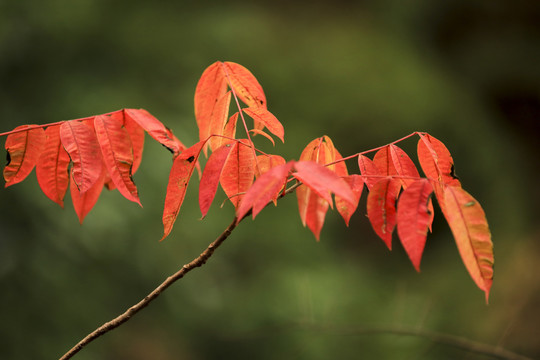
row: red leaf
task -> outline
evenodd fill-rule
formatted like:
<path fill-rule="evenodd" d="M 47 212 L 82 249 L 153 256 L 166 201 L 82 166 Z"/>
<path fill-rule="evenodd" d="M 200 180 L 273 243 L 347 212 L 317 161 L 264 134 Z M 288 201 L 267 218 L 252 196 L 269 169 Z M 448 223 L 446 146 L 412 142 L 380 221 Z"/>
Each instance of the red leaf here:
<path fill-rule="evenodd" d="M 396 224 L 396 213 L 395 204 L 401 185 L 398 180 L 385 178 L 379 181 L 371 188 L 367 200 L 367 214 L 373 228 L 379 237 L 383 240 L 391 251 L 392 246 L 392 233 Z"/>
<path fill-rule="evenodd" d="M 11 186 L 24 180 L 30 174 L 37 162 L 41 154 L 42 149 L 45 142 L 45 131 L 41 128 L 35 128 L 30 130 L 13 133 L 8 136 L 5 143 L 5 148 L 8 153 L 8 163 L 5 167 L 3 172 L 4 178 L 6 182 L 5 187 Z M 32 125 L 22 125 L 14 129 L 14 131 L 26 128 Z"/>
<path fill-rule="evenodd" d="M 397 208 L 397 231 L 402 244 L 417 271 L 420 271 L 420 264 L 422 255 L 425 245 L 428 229 L 431 224 L 432 214 L 429 206 L 431 203 L 430 196 L 433 191 L 430 181 L 426 179 L 421 179 L 410 184 L 400 196 Z"/>
<path fill-rule="evenodd" d="M 203 218 L 205 217 L 215 196 L 219 182 L 225 163 L 233 149 L 237 147 L 237 142 L 225 144 L 212 153 L 207 162 L 199 185 L 199 204 Z"/>
<path fill-rule="evenodd" d="M 114 184 L 121 194 L 127 199 L 141 205 L 136 186 L 132 180 L 133 150 L 129 134 L 123 126 L 121 119 L 108 116 L 101 115 L 94 118 L 94 126 L 106 168 Z"/>
<path fill-rule="evenodd" d="M 163 215 L 164 234 L 160 241 L 166 238 L 170 233 L 175 222 L 184 199 L 188 184 L 198 160 L 201 151 L 207 140 L 204 140 L 199 142 L 182 152 L 179 156 L 175 158 L 169 177 Z"/>
<path fill-rule="evenodd" d="M 294 163 L 293 161 L 273 167 L 258 178 L 246 193 L 237 210 L 237 223 L 252 209 L 253 218 L 272 200 L 276 199 L 285 184 L 286 184 L 288 175 Z"/>
<path fill-rule="evenodd" d="M 125 109 L 124 114 L 143 128 L 149 135 L 168 149 L 176 156 L 182 151 L 181 145 L 172 135 L 171 131 L 166 128 L 161 122 L 144 109 Z"/>
<path fill-rule="evenodd" d="M 390 155 L 396 174 L 405 177 L 400 179 L 404 190 L 411 184 L 420 179 L 420 175 L 413 162 L 407 154 L 402 149 L 395 145 L 392 144 L 388 146 L 388 151 Z"/>
<path fill-rule="evenodd" d="M 261 173 L 262 174 L 277 166 L 285 164 L 286 162 L 284 158 L 278 155 L 258 155 L 257 159 Z"/>
<path fill-rule="evenodd" d="M 274 146 L 275 146 L 275 142 L 273 138 L 268 134 L 262 130 L 260 130 L 256 128 L 249 130 L 251 132 L 255 135 L 261 135 L 268 139 L 272 144 Z"/>
<path fill-rule="evenodd" d="M 276 136 L 284 143 L 284 129 L 282 125 L 277 118 L 264 107 L 254 107 L 252 108 L 246 108 L 242 109 L 246 114 L 253 118 L 256 124 L 258 123 L 264 125 L 270 132 Z M 257 125 L 254 126 L 257 128 Z"/>
<path fill-rule="evenodd" d="M 229 81 L 229 85 L 243 102 L 250 107 L 261 107 L 266 108 L 266 98 L 262 87 L 252 73 L 247 69 L 241 65 L 231 62 L 224 62 L 222 65 L 225 75 Z"/>
<path fill-rule="evenodd" d="M 36 166 L 36 176 L 41 189 L 47 197 L 58 204 L 62 207 L 64 206 L 64 197 L 69 185 L 69 175 L 68 168 L 70 161 L 69 155 L 65 150 L 61 143 L 59 131 L 60 126 L 50 126 L 45 130 L 46 140 L 42 153 Z"/>
<path fill-rule="evenodd" d="M 303 225 L 309 228 L 318 240 L 324 223 L 325 216 L 329 206 L 329 202 L 322 198 L 310 188 L 308 186 L 302 185 L 297 188 L 296 192 L 298 203 L 300 217 Z M 335 161 L 336 153 L 334 146 L 331 140 L 327 135 L 322 137 L 315 139 L 308 144 L 303 151 L 300 157 L 300 161 L 313 161 L 319 164 L 325 164 Z M 335 165 L 330 165 L 327 169 L 331 171 L 335 170 Z M 329 194 L 327 194 L 329 199 Z"/>
<path fill-rule="evenodd" d="M 423 171 L 427 177 L 440 182 L 440 183 L 452 186 L 461 186 L 459 181 L 454 172 L 454 163 L 449 151 L 443 143 L 429 134 L 424 135 L 420 134 L 421 139 L 419 140 L 417 149 L 419 161 Z"/>
<path fill-rule="evenodd" d="M 237 208 L 246 191 L 250 188 L 254 181 L 255 169 L 255 160 L 253 156 L 253 151 L 249 146 L 238 143 L 231 152 L 226 162 L 220 178 L 220 182 L 223 189 L 236 209 Z M 248 142 L 244 138 L 242 141 Z"/>
<path fill-rule="evenodd" d="M 389 153 L 389 146 L 387 145 L 376 152 L 373 158 L 373 162 L 379 171 L 380 175 L 387 176 L 396 175 L 397 173 L 392 161 L 391 157 Z"/>
<path fill-rule="evenodd" d="M 493 246 L 489 227 L 483 210 L 479 203 L 473 197 L 460 187 L 452 186 L 445 186 L 444 193 L 445 209 L 444 214 L 453 234 L 462 259 L 470 275 L 479 288 L 485 292 L 487 303 L 493 279 L 493 265 L 494 261 L 493 252 Z"/>
<path fill-rule="evenodd" d="M 211 117 L 217 102 L 226 93 L 227 87 L 227 83 L 221 62 L 215 62 L 204 71 L 196 87 L 194 100 L 195 106 L 195 115 L 199 131 L 199 137 L 201 141 L 206 139 L 210 135 Z"/>
<path fill-rule="evenodd" d="M 231 92 L 228 92 L 220 98 L 219 98 L 215 105 L 212 113 L 210 119 L 210 124 L 209 131 L 207 137 L 211 135 L 224 135 L 226 123 L 228 118 L 229 108 L 231 97 Z M 220 147 L 224 143 L 230 141 L 220 136 L 215 137 L 211 137 L 208 142 L 212 151 Z"/>
<path fill-rule="evenodd" d="M 84 220 L 87 215 L 95 205 L 102 191 L 104 183 L 103 182 L 103 173 L 100 173 L 98 179 L 94 182 L 92 186 L 83 193 L 81 193 L 74 180 L 74 169 L 72 168 L 71 174 L 71 178 L 70 189 L 73 206 L 81 224 L 82 224 Z"/>
<path fill-rule="evenodd" d="M 122 116 L 124 121 L 124 126 L 129 135 L 131 141 L 133 152 L 133 159 L 132 174 L 134 175 L 138 169 L 142 160 L 142 155 L 144 147 L 144 143 L 145 135 L 144 129 L 136 122 L 128 116 L 124 116 L 124 112 L 122 112 Z M 116 115 L 112 113 L 111 117 L 116 120 Z"/>
<path fill-rule="evenodd" d="M 378 168 L 372 160 L 363 155 L 359 155 L 358 160 L 359 168 L 362 175 L 365 183 L 370 191 L 374 185 L 381 180 L 382 175 Z"/>
<path fill-rule="evenodd" d="M 335 200 L 336 204 L 336 208 L 344 220 L 346 225 L 348 226 L 351 217 L 356 210 L 363 190 L 364 181 L 361 175 L 350 175 L 342 178 L 350 187 L 355 197 L 355 204 L 350 204 L 341 198 L 336 196 Z"/>
<path fill-rule="evenodd" d="M 235 112 L 229 119 L 225 127 L 223 134 L 226 138 L 223 138 L 224 140 L 223 139 L 224 142 L 229 140 L 227 138 L 235 138 L 236 132 L 236 127 L 238 116 L 238 112 Z"/>
<path fill-rule="evenodd" d="M 93 186 L 100 176 L 102 171 L 102 162 L 101 153 L 97 139 L 93 129 L 82 122 L 74 120 L 63 122 L 60 128 L 60 135 L 61 141 L 65 149 L 68 153 L 73 163 L 73 178 L 81 193 L 85 192 Z"/>
<path fill-rule="evenodd" d="M 329 193 L 332 192 L 350 204 L 354 205 L 355 201 L 355 197 L 349 185 L 341 178 L 329 169 L 313 161 L 299 161 L 294 164 L 296 172 L 292 175 L 324 199 L 332 206 L 332 200 Z"/>

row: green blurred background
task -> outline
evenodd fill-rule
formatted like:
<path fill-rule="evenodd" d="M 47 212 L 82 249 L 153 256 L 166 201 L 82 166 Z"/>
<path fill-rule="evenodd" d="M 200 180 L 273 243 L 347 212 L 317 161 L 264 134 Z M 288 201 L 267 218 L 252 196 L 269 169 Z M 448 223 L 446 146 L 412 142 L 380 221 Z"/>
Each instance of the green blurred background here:
<path fill-rule="evenodd" d="M 281 0 L 270 2 L 210 1 L 0 0 L 0 132 L 28 123 L 41 124 L 133 107 L 147 109 L 167 125 L 185 144 L 192 145 L 198 136 L 193 114 L 193 93 L 203 69 L 217 60 L 237 61 L 252 71 L 264 87 L 270 109 L 285 126 L 286 143 L 271 150 L 265 139 L 258 140 L 263 148 L 296 159 L 308 141 L 325 134 L 331 137 L 342 154 L 351 154 L 385 144 L 417 130 L 428 132 L 448 144 L 464 187 L 484 205 L 495 243 L 495 277 L 489 307 L 465 270 L 449 230 L 437 208 L 433 234 L 429 235 L 420 275 L 412 267 L 396 237 L 392 253 L 376 237 L 365 216 L 365 201 L 347 229 L 336 213 L 329 213 L 319 244 L 300 223 L 293 195 L 263 212 L 255 222 L 245 221 L 204 267 L 189 274 L 129 322 L 86 347 L 75 359 L 457 359 L 487 359 L 481 356 L 417 337 L 390 335 L 369 330 L 382 326 L 442 332 L 505 348 L 532 357 L 540 357 L 540 229 L 538 225 L 538 149 L 540 109 L 540 1 L 490 1 L 460 0 L 451 2 L 379 0 L 295 3 Z M 171 237 L 161 243 L 161 214 L 171 161 L 170 154 L 147 136 L 143 165 L 135 177 L 145 209 L 123 199 L 118 192 L 106 192 L 81 227 L 69 202 L 63 210 L 42 195 L 33 174 L 22 183 L 0 192 L 0 359 L 55 359 L 88 333 L 137 302 L 163 280 L 201 252 L 231 221 L 234 209 L 228 204 L 220 210 L 221 192 L 205 221 L 200 221 L 196 183 L 192 184 Z M 415 140 L 402 144 L 414 156 Z"/>

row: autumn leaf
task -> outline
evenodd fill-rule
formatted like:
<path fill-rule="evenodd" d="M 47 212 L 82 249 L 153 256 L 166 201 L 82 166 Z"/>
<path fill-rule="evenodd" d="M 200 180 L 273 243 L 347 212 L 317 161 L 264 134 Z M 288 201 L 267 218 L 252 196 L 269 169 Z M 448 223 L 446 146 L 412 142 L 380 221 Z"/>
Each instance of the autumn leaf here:
<path fill-rule="evenodd" d="M 493 251 L 493 245 L 491 239 L 491 235 L 484 211 L 477 200 L 460 187 L 454 186 L 444 186 L 444 198 L 445 206 L 444 215 L 450 227 L 455 239 L 459 252 L 467 270 L 478 287 L 485 292 L 487 303 L 493 279 L 493 266 L 494 262 Z"/>
<path fill-rule="evenodd" d="M 349 175 L 342 178 L 350 187 L 354 195 L 355 202 L 352 205 L 338 196 L 335 196 L 336 208 L 344 220 L 346 225 L 349 226 L 350 219 L 356 210 L 363 190 L 364 184 L 364 179 L 359 175 L 353 174 L 355 175 Z"/>
<path fill-rule="evenodd" d="M 248 131 L 252 133 L 255 135 L 261 135 L 266 138 L 271 142 L 273 146 L 275 146 L 275 142 L 273 138 L 268 134 L 262 130 L 256 129 L 252 129 Z"/>
<path fill-rule="evenodd" d="M 424 135 L 420 134 L 420 139 L 417 146 L 418 158 L 423 171 L 427 177 L 439 181 L 440 183 L 452 186 L 461 186 L 459 180 L 455 174 L 454 169 L 454 163 L 449 151 L 441 141 L 428 134 Z"/>
<path fill-rule="evenodd" d="M 432 210 L 428 207 L 431 203 L 430 196 L 433 191 L 430 181 L 426 179 L 422 179 L 414 182 L 409 185 L 400 196 L 397 208 L 397 231 L 402 244 L 416 270 L 420 272 L 420 263 L 426 240 L 428 228 L 430 227 L 432 218 Z"/>
<path fill-rule="evenodd" d="M 40 187 L 47 197 L 64 208 L 64 198 L 69 185 L 69 173 L 68 168 L 70 161 L 69 155 L 63 147 L 60 139 L 59 126 L 50 126 L 45 131 L 46 140 L 40 157 L 36 167 L 36 176 Z"/>
<path fill-rule="evenodd" d="M 207 161 L 199 186 L 199 204 L 203 218 L 205 217 L 215 196 L 223 169 L 228 158 L 232 151 L 239 145 L 236 141 L 222 146 L 214 151 Z"/>
<path fill-rule="evenodd" d="M 378 168 L 372 160 L 363 155 L 359 155 L 358 159 L 358 163 L 360 171 L 368 190 L 371 190 L 376 183 L 381 180 L 382 174 Z"/>
<path fill-rule="evenodd" d="M 68 153 L 73 163 L 72 176 L 73 180 L 79 189 L 80 193 L 84 193 L 93 186 L 100 176 L 102 171 L 102 159 L 98 141 L 96 136 L 92 128 L 80 121 L 74 120 L 63 122 L 60 128 L 60 135 L 61 141 L 65 149 Z"/>
<path fill-rule="evenodd" d="M 253 150 L 249 147 L 240 142 L 233 148 L 226 161 L 220 178 L 220 182 L 221 186 L 232 203 L 237 208 L 246 191 L 250 188 L 254 181 L 255 169 L 255 160 L 253 156 Z M 248 142 L 245 138 L 239 141 Z"/>
<path fill-rule="evenodd" d="M 210 149 L 213 151 L 221 146 L 225 141 L 230 141 L 220 136 L 224 135 L 225 129 L 226 124 L 228 119 L 229 107 L 231 99 L 231 92 L 229 91 L 219 99 L 215 105 L 212 113 L 210 119 L 210 123 L 209 132 L 207 135 L 208 138 L 211 135 L 218 135 L 210 138 L 208 144 L 210 145 Z"/>
<path fill-rule="evenodd" d="M 182 151 L 182 147 L 172 135 L 171 131 L 166 128 L 161 122 L 144 109 L 124 109 L 125 116 L 136 122 L 140 126 L 153 138 L 172 152 L 176 156 Z"/>
<path fill-rule="evenodd" d="M 46 139 L 44 130 L 41 128 L 34 128 L 26 131 L 21 131 L 10 134 L 7 138 L 5 144 L 5 148 L 8 154 L 8 162 L 4 169 L 3 174 L 6 182 L 5 187 L 11 186 L 24 180 L 30 174 L 37 162 L 41 154 L 42 149 Z M 31 125 L 23 125 L 15 128 L 13 131 L 21 130 L 33 126 Z"/>
<path fill-rule="evenodd" d="M 392 249 L 392 233 L 396 224 L 396 212 L 395 203 L 401 187 L 400 181 L 389 178 L 385 178 L 376 183 L 370 190 L 367 199 L 367 214 L 373 228 L 376 233 L 385 243 L 390 250 Z"/>
<path fill-rule="evenodd" d="M 166 238 L 170 233 L 175 222 L 184 199 L 187 188 L 202 149 L 207 140 L 203 140 L 188 148 L 175 158 L 169 177 L 163 215 L 164 234 L 160 241 Z"/>
<path fill-rule="evenodd" d="M 258 155 L 257 159 L 261 173 L 262 174 L 266 173 L 269 170 L 277 166 L 285 164 L 286 162 L 284 158 L 278 155 Z"/>
<path fill-rule="evenodd" d="M 277 118 L 264 107 L 258 107 L 254 108 L 246 108 L 241 110 L 254 119 L 255 123 L 263 125 L 259 127 L 255 126 L 256 130 L 257 128 L 262 129 L 262 127 L 266 127 L 270 132 L 276 136 L 284 143 L 284 129 L 282 125 Z"/>
<path fill-rule="evenodd" d="M 71 173 L 71 177 L 70 190 L 73 206 L 81 224 L 82 224 L 85 218 L 95 205 L 102 191 L 104 183 L 104 171 L 99 173 L 98 179 L 94 182 L 92 186 L 82 193 L 74 180 L 74 168 L 72 168 Z"/>
<path fill-rule="evenodd" d="M 196 121 L 199 129 L 199 138 L 201 141 L 207 139 L 210 134 L 211 118 L 213 112 L 219 99 L 223 98 L 227 90 L 227 83 L 221 62 L 215 62 L 206 69 L 201 76 L 196 87 L 194 100 Z"/>
<path fill-rule="evenodd" d="M 266 98 L 262 87 L 252 73 L 243 66 L 233 62 L 225 62 L 221 64 L 227 80 L 228 78 L 229 85 L 240 99 L 243 102 L 250 107 L 254 108 L 261 107 L 266 108 Z"/>
<path fill-rule="evenodd" d="M 138 195 L 138 191 L 132 179 L 133 155 L 133 150 L 130 137 L 122 122 L 109 116 L 100 115 L 95 117 L 94 124 L 96 134 L 101 150 L 104 163 L 113 183 L 119 191 L 125 198 L 142 206 Z"/>
<path fill-rule="evenodd" d="M 131 172 L 133 176 L 137 172 L 142 160 L 142 156 L 144 147 L 145 133 L 144 129 L 135 121 L 129 116 L 124 116 L 124 112 L 118 115 L 122 117 L 124 126 L 129 135 L 131 141 L 133 153 L 133 163 Z M 117 119 L 117 117 L 114 113 L 110 118 Z"/>
<path fill-rule="evenodd" d="M 236 212 L 237 222 L 241 221 L 252 208 L 253 220 L 259 212 L 271 201 L 276 199 L 286 183 L 288 175 L 294 164 L 293 160 L 290 162 L 273 167 L 261 175 L 250 188 L 246 193 Z"/>

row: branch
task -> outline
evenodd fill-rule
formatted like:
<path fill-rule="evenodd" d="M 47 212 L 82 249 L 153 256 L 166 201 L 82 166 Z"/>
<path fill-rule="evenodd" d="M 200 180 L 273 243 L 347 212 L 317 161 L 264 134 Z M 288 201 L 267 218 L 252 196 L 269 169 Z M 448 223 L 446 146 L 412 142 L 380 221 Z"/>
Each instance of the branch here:
<path fill-rule="evenodd" d="M 464 350 L 469 352 L 491 357 L 496 359 L 511 360 L 531 360 L 533 359 L 515 353 L 498 346 L 491 345 L 475 341 L 459 336 L 426 330 L 402 327 L 354 327 L 346 328 L 322 326 L 311 325 L 303 326 L 300 324 L 300 328 L 305 328 L 311 330 L 334 333 L 341 335 L 360 335 L 383 334 L 388 334 L 402 336 L 411 336 L 424 338 L 433 342 L 443 344 Z"/>
<path fill-rule="evenodd" d="M 249 335 L 245 336 L 241 334 L 226 334 L 225 340 L 235 340 L 248 338 L 264 338 L 268 336 L 274 336 L 278 333 L 286 333 L 294 330 L 309 331 L 331 335 L 344 336 L 382 335 L 409 336 L 423 338 L 429 341 L 449 346 L 466 351 L 470 353 L 474 353 L 496 359 L 507 360 L 532 360 L 531 358 L 512 352 L 501 347 L 475 341 L 464 337 L 438 332 L 407 327 L 369 326 L 360 326 L 320 325 L 312 323 L 299 322 L 280 327 L 268 329 L 262 329 L 255 333 L 250 330 Z"/>
<path fill-rule="evenodd" d="M 249 210 L 240 220 L 235 217 L 232 222 L 217 239 L 212 242 L 199 256 L 183 266 L 179 271 L 169 277 L 143 299 L 138 303 L 134 305 L 122 314 L 104 324 L 90 333 L 60 358 L 60 360 L 66 360 L 71 358 L 76 354 L 84 347 L 96 339 L 121 325 L 127 321 L 141 310 L 147 306 L 171 285 L 182 278 L 190 271 L 205 264 L 209 258 L 213 255 L 214 251 L 227 239 L 239 223 L 251 214 L 253 210 Z M 279 199 L 294 191 L 301 183 L 297 182 L 281 194 Z M 271 203 L 270 201 L 267 206 Z"/>
<path fill-rule="evenodd" d="M 209 258 L 213 255 L 214 251 L 226 240 L 237 225 L 236 217 L 233 221 L 217 239 L 212 242 L 198 257 L 186 264 L 177 272 L 169 277 L 137 304 L 132 306 L 126 311 L 112 320 L 104 324 L 89 334 L 79 342 L 59 359 L 66 360 L 71 358 L 84 347 L 99 337 L 123 324 L 140 311 L 147 306 L 172 284 L 183 277 L 192 270 L 205 264 Z"/>

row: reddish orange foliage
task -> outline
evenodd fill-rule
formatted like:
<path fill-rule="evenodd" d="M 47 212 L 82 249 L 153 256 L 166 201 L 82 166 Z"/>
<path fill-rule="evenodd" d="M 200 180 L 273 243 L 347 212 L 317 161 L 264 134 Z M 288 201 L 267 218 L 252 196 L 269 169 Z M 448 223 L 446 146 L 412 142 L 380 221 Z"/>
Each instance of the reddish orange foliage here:
<path fill-rule="evenodd" d="M 391 250 L 393 233 L 396 226 L 398 236 L 415 268 L 419 271 L 428 231 L 431 227 L 434 213 L 430 194 L 434 193 L 453 234 L 465 266 L 476 284 L 488 297 L 493 277 L 493 251 L 490 232 L 485 215 L 478 201 L 465 191 L 454 173 L 454 163 L 449 151 L 441 141 L 426 133 L 414 133 L 390 144 L 343 158 L 327 135 L 315 139 L 306 146 L 298 161 L 286 161 L 282 156 L 259 152 L 251 138 L 253 134 L 263 135 L 274 143 L 272 135 L 284 142 L 284 128 L 275 115 L 270 112 L 262 86 L 251 72 L 239 64 L 217 61 L 204 71 L 195 89 L 195 117 L 201 140 L 187 149 L 160 121 L 143 109 L 124 109 L 105 114 L 45 125 L 23 125 L 8 133 L 5 147 L 8 153 L 8 163 L 3 170 L 7 187 L 24 180 L 35 166 L 39 184 L 46 196 L 61 206 L 69 183 L 74 207 L 81 223 L 94 206 L 103 188 L 116 189 L 127 199 L 140 204 L 138 192 L 132 177 L 141 163 L 145 132 L 171 151 L 174 161 L 169 177 L 163 214 L 164 238 L 169 235 L 178 216 L 189 184 L 202 152 L 211 152 L 201 177 L 199 189 L 199 203 L 203 218 L 207 214 L 220 185 L 235 209 L 238 223 L 251 212 L 254 218 L 266 206 L 288 192 L 296 191 L 301 222 L 319 239 L 328 209 L 333 207 L 333 201 L 347 225 L 356 210 L 365 185 L 369 192 L 367 198 L 367 214 L 375 232 Z M 417 156 L 425 177 L 421 177 L 411 158 L 396 143 L 415 135 L 419 136 Z M 344 161 L 357 158 L 360 174 L 350 174 Z M 240 120 L 243 128 L 242 138 L 237 137 L 237 124 Z M 253 119 L 252 126 L 248 126 L 244 114 Z M 375 151 L 373 160 L 364 155 Z"/>

